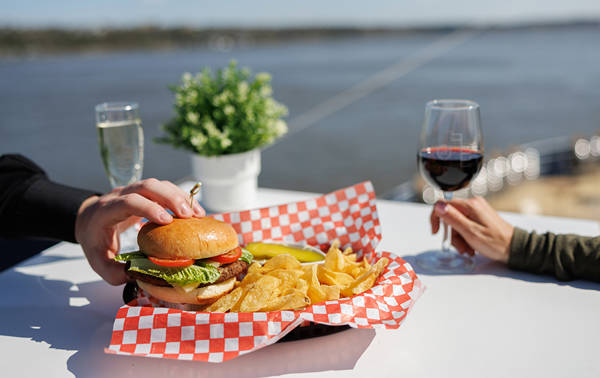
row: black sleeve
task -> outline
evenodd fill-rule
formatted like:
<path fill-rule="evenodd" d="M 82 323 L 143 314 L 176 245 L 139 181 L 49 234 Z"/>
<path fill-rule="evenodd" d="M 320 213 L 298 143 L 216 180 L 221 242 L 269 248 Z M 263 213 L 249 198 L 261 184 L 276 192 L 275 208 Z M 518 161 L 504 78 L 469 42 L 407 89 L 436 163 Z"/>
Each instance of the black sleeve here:
<path fill-rule="evenodd" d="M 43 170 L 30 160 L 21 155 L 2 155 L 0 159 L 0 236 L 9 238 L 34 237 L 54 239 L 75 242 L 74 229 L 77 212 L 82 202 L 96 193 L 59 184 L 50 181 Z"/>
<path fill-rule="evenodd" d="M 570 234 L 556 234 L 548 232 L 543 234 L 531 233 L 515 227 L 515 229 L 511 243 L 508 265 L 512 268 L 536 273 L 551 274 L 562 280 L 585 279 L 600 282 L 600 237 L 586 237 Z"/>

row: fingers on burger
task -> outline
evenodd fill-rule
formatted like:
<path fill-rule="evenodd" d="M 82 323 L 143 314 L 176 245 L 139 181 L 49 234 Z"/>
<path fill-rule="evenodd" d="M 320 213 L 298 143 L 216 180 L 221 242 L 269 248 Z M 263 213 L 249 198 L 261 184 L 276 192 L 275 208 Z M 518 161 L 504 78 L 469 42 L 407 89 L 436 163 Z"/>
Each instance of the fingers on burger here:
<path fill-rule="evenodd" d="M 143 226 L 138 235 L 138 243 L 140 251 L 117 255 L 114 260 L 126 262 L 126 271 L 129 278 L 136 281 L 139 287 L 151 296 L 163 301 L 172 303 L 205 306 L 213 302 L 233 289 L 237 278 L 244 276 L 252 260 L 252 254 L 239 246 L 237 234 L 231 225 L 211 218 L 174 219 L 168 226 L 148 223 Z"/>

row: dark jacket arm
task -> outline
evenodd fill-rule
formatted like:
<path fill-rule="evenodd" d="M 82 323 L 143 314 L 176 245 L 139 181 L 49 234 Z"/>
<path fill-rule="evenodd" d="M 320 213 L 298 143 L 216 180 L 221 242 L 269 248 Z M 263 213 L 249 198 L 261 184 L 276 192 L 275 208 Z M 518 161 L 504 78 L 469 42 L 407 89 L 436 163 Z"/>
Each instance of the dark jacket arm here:
<path fill-rule="evenodd" d="M 600 237 L 586 237 L 570 234 L 556 234 L 548 232 L 543 234 L 531 233 L 515 227 L 515 229 L 511 243 L 508 265 L 512 268 L 536 273 L 551 274 L 562 280 L 585 279 L 600 282 Z"/>
<path fill-rule="evenodd" d="M 2 155 L 0 159 L 0 236 L 9 238 L 32 237 L 45 238 L 75 242 L 74 229 L 77 212 L 82 202 L 97 193 L 90 191 L 67 186 L 50 181 L 44 171 L 30 160 L 21 155 Z"/>

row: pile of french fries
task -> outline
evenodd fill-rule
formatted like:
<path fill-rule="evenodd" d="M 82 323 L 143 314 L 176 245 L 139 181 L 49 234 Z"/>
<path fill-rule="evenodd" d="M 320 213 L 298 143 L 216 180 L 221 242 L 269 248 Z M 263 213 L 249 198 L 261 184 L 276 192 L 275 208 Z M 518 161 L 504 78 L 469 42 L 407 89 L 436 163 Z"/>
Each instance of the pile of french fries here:
<path fill-rule="evenodd" d="M 224 296 L 209 306 L 204 310 L 211 312 L 248 312 L 290 310 L 297 310 L 316 303 L 357 295 L 371 288 L 390 261 L 386 258 L 382 258 L 372 265 L 365 259 L 358 262 L 357 257 L 350 247 L 341 252 L 339 240 L 335 240 L 329 249 L 323 263 L 317 264 L 302 265 L 297 259 L 287 254 L 277 255 L 266 262 L 262 266 L 258 263 L 253 263 L 249 268 L 247 274 L 234 290 Z"/>

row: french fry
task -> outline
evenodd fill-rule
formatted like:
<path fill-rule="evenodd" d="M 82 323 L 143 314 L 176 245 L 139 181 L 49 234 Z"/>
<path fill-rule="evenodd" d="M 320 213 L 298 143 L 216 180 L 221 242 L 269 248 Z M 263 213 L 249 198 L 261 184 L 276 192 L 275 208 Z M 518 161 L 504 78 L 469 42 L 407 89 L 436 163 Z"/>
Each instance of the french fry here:
<path fill-rule="evenodd" d="M 300 277 L 296 283 L 295 288 L 304 294 L 307 295 L 308 290 L 309 286 L 306 280 Z"/>
<path fill-rule="evenodd" d="M 220 298 L 215 302 L 206 308 L 205 311 L 212 312 L 226 312 L 230 310 L 241 298 L 244 293 L 242 287 L 238 287 L 231 292 L 225 295 Z"/>
<path fill-rule="evenodd" d="M 328 252 L 337 249 L 339 249 L 340 244 L 340 240 L 338 239 L 334 239 L 331 244 L 329 249 Z"/>
<path fill-rule="evenodd" d="M 283 296 L 273 298 L 265 304 L 265 306 L 260 310 L 265 311 L 288 310 L 294 310 L 303 308 L 310 304 L 310 299 L 306 295 L 299 291 L 295 289 L 290 289 L 285 292 Z"/>
<path fill-rule="evenodd" d="M 260 273 L 260 272 L 262 268 L 260 264 L 256 262 L 253 262 L 249 267 L 247 273 L 247 274 L 256 273 Z"/>
<path fill-rule="evenodd" d="M 352 282 L 346 287 L 341 290 L 341 293 L 345 296 L 350 297 L 361 293 L 371 288 L 385 267 L 390 261 L 386 258 L 381 258 L 368 270 Z"/>
<path fill-rule="evenodd" d="M 318 303 L 326 300 L 326 296 L 324 292 L 321 288 L 321 285 L 318 279 L 317 274 L 317 265 L 313 264 L 311 265 L 303 267 L 305 273 L 303 277 L 307 284 L 308 285 L 307 294 L 311 301 L 311 303 Z"/>
<path fill-rule="evenodd" d="M 266 274 L 276 277 L 281 280 L 280 290 L 283 292 L 289 288 L 295 288 L 298 279 L 305 273 L 301 270 L 296 270 L 274 269 Z"/>
<path fill-rule="evenodd" d="M 265 275 L 250 286 L 248 286 L 248 290 L 245 296 L 240 303 L 240 312 L 253 312 L 260 311 L 270 300 L 278 295 L 280 291 L 279 287 L 282 281 L 275 277 Z"/>
<path fill-rule="evenodd" d="M 319 282 L 330 285 L 335 285 L 344 288 L 351 284 L 354 279 L 352 275 L 342 272 L 329 269 L 323 265 L 319 265 L 317 269 L 317 274 Z"/>
<path fill-rule="evenodd" d="M 325 285 L 321 285 L 322 290 L 325 295 L 325 300 L 335 300 L 340 298 L 340 287 L 336 285 L 330 285 L 332 286 Z"/>
<path fill-rule="evenodd" d="M 261 268 L 261 272 L 265 273 L 277 269 L 301 270 L 302 266 L 299 261 L 290 255 L 286 254 L 282 254 L 274 257 L 268 260 Z"/>

